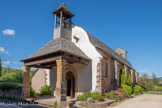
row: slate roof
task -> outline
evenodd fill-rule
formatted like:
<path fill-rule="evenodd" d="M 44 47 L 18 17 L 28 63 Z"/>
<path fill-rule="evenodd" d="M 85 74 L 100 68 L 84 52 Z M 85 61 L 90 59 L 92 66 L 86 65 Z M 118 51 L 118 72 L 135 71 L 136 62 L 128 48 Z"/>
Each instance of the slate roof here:
<path fill-rule="evenodd" d="M 132 67 L 132 66 L 129 61 L 125 59 L 114 51 L 114 50 L 109 47 L 99 40 L 89 33 L 87 32 L 90 42 L 97 48 L 100 50 L 100 49 L 105 51 L 116 58 L 117 59 L 130 67 Z M 104 54 L 99 51 L 99 54 L 100 52 L 102 56 Z"/>
<path fill-rule="evenodd" d="M 90 60 L 90 58 L 84 54 L 84 52 L 72 42 L 66 39 L 60 38 L 56 38 L 58 39 L 52 40 L 46 44 L 46 45 L 41 48 L 31 56 L 28 58 L 26 59 L 29 59 L 41 56 L 55 52 L 60 51 L 66 52 L 77 56 L 81 57 L 85 59 Z"/>
<path fill-rule="evenodd" d="M 71 13 L 65 4 L 66 3 L 62 3 L 60 7 L 58 8 L 53 12 L 51 13 L 56 14 L 57 14 L 59 18 L 60 14 L 60 11 L 63 11 L 63 13 L 67 13 L 63 15 L 67 18 L 73 17 L 75 15 Z"/>

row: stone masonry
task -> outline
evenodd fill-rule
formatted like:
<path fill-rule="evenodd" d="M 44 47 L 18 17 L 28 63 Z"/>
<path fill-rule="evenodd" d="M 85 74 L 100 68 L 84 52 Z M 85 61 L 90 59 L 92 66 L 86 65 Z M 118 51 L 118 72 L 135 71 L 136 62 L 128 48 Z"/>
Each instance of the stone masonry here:
<path fill-rule="evenodd" d="M 57 79 L 55 92 L 56 98 L 60 101 L 66 101 L 66 93 L 65 82 L 65 78 L 64 74 L 66 70 L 66 61 L 64 60 L 59 60 L 55 61 L 57 62 Z"/>

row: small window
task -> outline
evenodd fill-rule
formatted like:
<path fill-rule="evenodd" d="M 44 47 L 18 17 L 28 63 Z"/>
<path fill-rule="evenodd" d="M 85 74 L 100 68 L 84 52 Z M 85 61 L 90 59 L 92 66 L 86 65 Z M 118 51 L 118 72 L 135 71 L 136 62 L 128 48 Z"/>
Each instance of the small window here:
<path fill-rule="evenodd" d="M 123 54 L 121 54 L 119 55 L 123 57 Z"/>
<path fill-rule="evenodd" d="M 74 38 L 76 42 L 77 44 L 79 40 L 79 38 L 78 37 L 74 36 Z"/>

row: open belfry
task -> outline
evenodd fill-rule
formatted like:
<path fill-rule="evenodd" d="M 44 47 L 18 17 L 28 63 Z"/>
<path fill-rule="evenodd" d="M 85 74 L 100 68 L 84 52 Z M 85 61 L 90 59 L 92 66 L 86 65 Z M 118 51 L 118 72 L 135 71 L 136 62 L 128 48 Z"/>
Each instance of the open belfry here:
<path fill-rule="evenodd" d="M 120 70 L 124 69 L 126 73 L 126 79 L 128 80 L 129 75 L 131 75 L 132 83 L 134 86 L 138 81 L 138 74 L 127 59 L 127 51 L 120 48 L 114 50 L 109 47 L 93 36 L 84 29 L 83 28 L 72 23 L 72 19 L 75 15 L 71 12 L 70 12 L 66 5 L 63 3 L 60 7 L 53 12 L 55 21 L 53 37 L 53 40 L 50 40 L 49 42 L 28 58 L 20 60 L 24 62 L 24 79 L 23 85 L 24 97 L 28 97 L 30 94 L 30 71 L 31 67 L 37 68 L 33 75 L 31 79 L 31 86 L 35 91 L 39 93 L 41 89 L 45 84 L 51 87 L 54 96 L 60 101 L 66 101 L 67 97 L 70 98 L 74 98 L 83 93 L 97 91 L 103 94 L 108 91 L 115 90 L 120 87 Z"/>

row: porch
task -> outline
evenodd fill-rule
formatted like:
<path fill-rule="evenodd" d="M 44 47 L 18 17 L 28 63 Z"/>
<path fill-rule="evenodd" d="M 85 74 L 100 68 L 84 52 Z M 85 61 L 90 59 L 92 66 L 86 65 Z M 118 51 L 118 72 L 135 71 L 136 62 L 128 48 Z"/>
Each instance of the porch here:
<path fill-rule="evenodd" d="M 77 78 L 75 77 L 76 75 L 74 70 L 69 67 L 70 64 L 77 63 L 81 64 L 86 65 L 88 64 L 89 60 L 82 57 L 76 56 L 76 55 L 64 52 L 59 52 L 61 51 L 39 57 L 22 60 L 24 63 L 24 69 L 23 67 L 24 73 L 23 86 L 24 96 L 25 98 L 30 96 L 30 77 L 29 72 L 30 74 L 30 69 L 31 67 L 47 69 L 52 69 L 55 67 L 57 67 L 57 71 L 56 74 L 57 78 L 56 81 L 55 96 L 56 98 L 52 97 L 54 98 L 47 100 L 52 102 L 51 104 L 53 105 L 54 100 L 62 101 L 66 101 L 68 96 L 72 98 L 73 98 L 77 95 L 75 93 L 77 90 L 77 85 L 76 87 Z"/>

